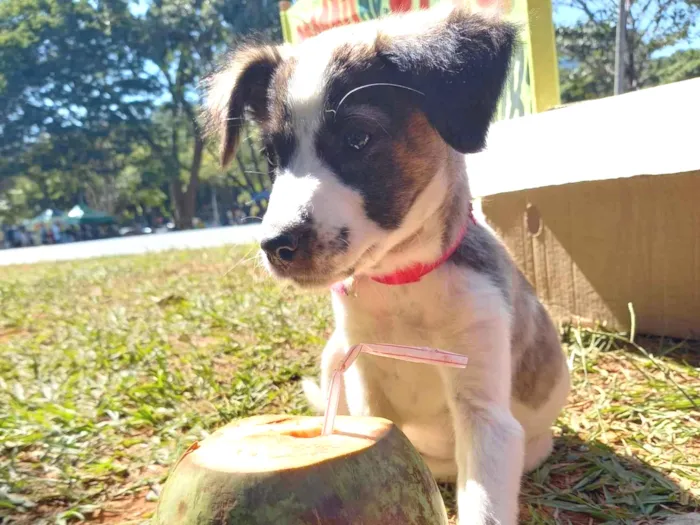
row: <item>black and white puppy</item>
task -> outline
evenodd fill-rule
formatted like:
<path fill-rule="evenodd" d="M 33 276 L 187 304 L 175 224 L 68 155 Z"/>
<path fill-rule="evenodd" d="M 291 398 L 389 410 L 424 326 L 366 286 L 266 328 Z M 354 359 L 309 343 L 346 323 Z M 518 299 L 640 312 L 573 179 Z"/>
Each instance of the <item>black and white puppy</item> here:
<path fill-rule="evenodd" d="M 419 450 L 438 480 L 457 480 L 459 520 L 464 524 L 516 524 L 521 473 L 539 465 L 552 451 L 551 425 L 565 404 L 569 388 L 569 374 L 556 329 L 542 305 L 501 244 L 486 227 L 471 220 L 469 188 L 464 155 L 482 148 L 503 87 L 518 34 L 512 25 L 455 8 L 416 12 L 329 30 L 296 46 L 255 46 L 239 49 L 221 71 L 210 79 L 207 112 L 210 124 L 221 137 L 221 160 L 224 165 L 233 157 L 245 118 L 259 124 L 276 177 L 263 226 L 262 255 L 271 273 L 306 287 L 334 287 L 335 332 L 323 352 L 321 387 L 308 380 L 303 387 L 312 403 L 322 411 L 330 374 L 351 344 L 386 343 L 433 347 L 468 355 L 467 369 L 434 367 L 363 355 L 344 376 L 341 414 L 382 416 L 395 422 Z"/>

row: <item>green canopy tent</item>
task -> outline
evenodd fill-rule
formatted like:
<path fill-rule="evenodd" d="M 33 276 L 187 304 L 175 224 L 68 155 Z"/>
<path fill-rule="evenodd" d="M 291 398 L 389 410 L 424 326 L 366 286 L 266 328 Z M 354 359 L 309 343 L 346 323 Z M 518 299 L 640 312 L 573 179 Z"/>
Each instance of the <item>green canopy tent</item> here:
<path fill-rule="evenodd" d="M 106 213 L 94 210 L 84 205 L 77 204 L 67 213 L 65 223 L 70 224 L 80 225 L 84 224 L 89 225 L 106 225 L 115 223 L 114 217 Z"/>

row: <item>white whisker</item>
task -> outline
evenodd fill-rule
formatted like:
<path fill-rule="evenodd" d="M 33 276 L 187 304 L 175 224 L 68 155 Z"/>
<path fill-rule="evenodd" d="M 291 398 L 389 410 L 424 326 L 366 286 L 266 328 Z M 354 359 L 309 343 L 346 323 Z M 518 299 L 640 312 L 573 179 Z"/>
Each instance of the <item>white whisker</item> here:
<path fill-rule="evenodd" d="M 226 277 L 230 273 L 236 268 L 242 264 L 244 264 L 252 260 L 257 258 L 257 254 L 253 255 L 254 256 L 249 257 L 253 251 L 257 251 L 257 247 L 254 247 L 249 251 L 237 262 L 224 273 L 221 277 Z"/>
<path fill-rule="evenodd" d="M 389 83 L 374 83 L 370 84 L 366 84 L 353 89 L 346 93 L 340 101 L 337 106 L 335 110 L 326 110 L 334 113 L 337 115 L 337 111 L 345 100 L 352 94 L 360 90 L 370 87 L 381 86 L 394 87 L 407 90 L 416 93 L 425 97 L 425 93 L 410 87 L 404 85 Z"/>

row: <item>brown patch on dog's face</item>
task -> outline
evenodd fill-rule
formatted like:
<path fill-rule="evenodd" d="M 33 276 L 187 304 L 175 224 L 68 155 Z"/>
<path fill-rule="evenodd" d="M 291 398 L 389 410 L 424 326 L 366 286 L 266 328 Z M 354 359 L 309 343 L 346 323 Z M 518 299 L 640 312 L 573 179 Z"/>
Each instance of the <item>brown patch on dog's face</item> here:
<path fill-rule="evenodd" d="M 449 151 L 448 147 L 431 125 L 423 112 L 413 111 L 405 121 L 406 128 L 401 138 L 397 143 L 394 153 L 399 170 L 406 184 L 405 188 L 397 196 L 404 215 L 408 212 L 418 196 L 427 186 L 435 175 L 440 172 L 448 159 Z"/>
<path fill-rule="evenodd" d="M 362 96 L 357 92 L 357 100 L 350 102 L 346 101 L 336 110 L 330 112 L 315 136 L 316 153 L 323 162 L 328 165 L 341 182 L 356 191 L 362 196 L 364 211 L 367 218 L 386 230 L 393 230 L 399 227 L 417 198 L 444 164 L 448 151 L 446 146 L 421 112 L 405 95 L 397 95 L 394 89 L 384 86 L 367 90 Z"/>

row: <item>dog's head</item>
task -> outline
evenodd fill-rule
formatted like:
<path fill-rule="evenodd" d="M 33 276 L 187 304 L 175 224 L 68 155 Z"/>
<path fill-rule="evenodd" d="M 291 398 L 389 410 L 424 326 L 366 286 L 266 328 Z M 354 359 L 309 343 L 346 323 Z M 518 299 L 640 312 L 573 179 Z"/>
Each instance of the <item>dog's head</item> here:
<path fill-rule="evenodd" d="M 261 244 L 269 268 L 276 275 L 306 286 L 327 285 L 354 274 L 372 272 L 384 252 L 421 227 L 421 223 L 443 205 L 451 187 L 450 158 L 482 149 L 504 83 L 516 37 L 515 27 L 456 9 L 446 13 L 441 10 L 424 11 L 333 29 L 295 46 L 250 46 L 239 49 L 221 71 L 210 78 L 207 111 L 211 127 L 221 136 L 220 160 L 225 166 L 234 156 L 243 122 L 247 119 L 256 121 L 262 132 L 267 157 L 274 168 L 275 180 L 263 223 L 264 237 Z"/>

